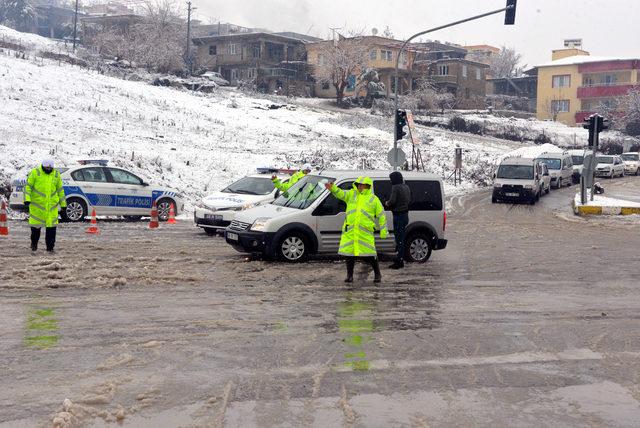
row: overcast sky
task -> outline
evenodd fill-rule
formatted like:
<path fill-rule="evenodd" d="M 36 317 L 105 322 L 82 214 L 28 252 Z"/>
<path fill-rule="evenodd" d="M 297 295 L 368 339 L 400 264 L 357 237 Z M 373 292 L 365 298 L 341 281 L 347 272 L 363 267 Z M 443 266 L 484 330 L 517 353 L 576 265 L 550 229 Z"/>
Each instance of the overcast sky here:
<path fill-rule="evenodd" d="M 584 48 L 596 56 L 640 56 L 640 0 L 519 0 L 515 26 L 504 26 L 502 14 L 432 33 L 424 38 L 463 44 L 489 44 L 499 47 L 503 45 L 514 47 L 523 55 L 523 64 L 534 65 L 549 61 L 552 49 L 561 49 L 565 38 L 583 38 Z M 275 31 L 294 31 L 326 38 L 330 27 L 343 27 L 340 31 L 365 29 L 368 35 L 376 27 L 381 33 L 387 25 L 398 39 L 405 39 L 416 32 L 506 6 L 505 0 L 366 0 L 192 0 L 197 9 L 196 17 L 206 21 L 223 21 L 245 26 L 266 28 Z"/>

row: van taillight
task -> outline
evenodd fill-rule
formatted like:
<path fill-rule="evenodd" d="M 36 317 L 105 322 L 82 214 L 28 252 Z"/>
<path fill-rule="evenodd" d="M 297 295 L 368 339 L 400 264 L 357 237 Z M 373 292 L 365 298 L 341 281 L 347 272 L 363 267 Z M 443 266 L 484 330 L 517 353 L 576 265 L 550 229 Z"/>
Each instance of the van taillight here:
<path fill-rule="evenodd" d="M 443 233 L 446 229 L 446 227 L 447 215 L 446 210 L 443 214 Z"/>

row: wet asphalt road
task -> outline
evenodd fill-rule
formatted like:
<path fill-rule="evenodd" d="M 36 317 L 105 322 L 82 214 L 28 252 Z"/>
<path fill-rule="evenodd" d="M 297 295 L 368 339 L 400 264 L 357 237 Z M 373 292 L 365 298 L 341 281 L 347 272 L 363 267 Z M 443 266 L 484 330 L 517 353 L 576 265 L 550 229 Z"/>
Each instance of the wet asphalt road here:
<path fill-rule="evenodd" d="M 640 220 L 576 219 L 568 207 L 576 186 L 546 195 L 537 206 L 491 204 L 489 192 L 451 200 L 448 231 L 449 249 L 434 253 L 429 263 L 397 272 L 385 270 L 382 286 L 374 286 L 363 270 L 353 286 L 344 286 L 344 266 L 336 260 L 314 260 L 300 266 L 250 260 L 228 248 L 221 239 L 208 237 L 186 223 L 149 232 L 142 224 L 101 222 L 102 236 L 87 237 L 82 226 L 61 225 L 58 255 L 51 257 L 29 255 L 26 224 L 11 221 L 11 236 L 0 243 L 0 427 L 51 426 L 54 420 L 61 426 L 110 426 L 119 421 L 126 426 L 409 426 L 428 427 L 551 426 L 640 427 Z M 639 198 L 640 180 L 633 177 L 604 182 L 609 195 Z"/>

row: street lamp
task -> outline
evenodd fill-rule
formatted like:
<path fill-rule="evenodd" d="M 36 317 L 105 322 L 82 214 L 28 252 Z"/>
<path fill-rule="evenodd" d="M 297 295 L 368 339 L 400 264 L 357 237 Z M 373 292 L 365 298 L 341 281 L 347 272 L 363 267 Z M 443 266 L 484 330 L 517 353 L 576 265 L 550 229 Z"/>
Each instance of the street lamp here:
<path fill-rule="evenodd" d="M 418 37 L 426 34 L 482 18 L 503 12 L 505 12 L 505 25 L 513 25 L 515 21 L 516 6 L 517 0 L 507 0 L 506 7 L 451 23 L 426 30 L 415 34 L 405 41 L 402 46 L 396 57 L 395 65 L 394 84 L 395 82 L 394 109 L 394 118 L 396 118 L 399 105 L 398 95 L 399 91 L 398 85 L 399 83 L 399 61 L 401 56 L 409 42 Z M 394 145 L 395 159 L 394 169 L 397 169 L 398 154 L 397 143 L 399 139 L 396 131 L 397 129 L 397 123 L 394 123 Z"/>

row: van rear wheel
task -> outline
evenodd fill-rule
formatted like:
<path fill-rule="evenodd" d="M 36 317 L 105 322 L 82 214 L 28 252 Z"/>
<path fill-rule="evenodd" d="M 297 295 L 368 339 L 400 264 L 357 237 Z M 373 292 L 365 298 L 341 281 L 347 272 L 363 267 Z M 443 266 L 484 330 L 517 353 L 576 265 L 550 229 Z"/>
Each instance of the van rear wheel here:
<path fill-rule="evenodd" d="M 406 242 L 405 256 L 408 261 L 418 263 L 423 263 L 430 259 L 432 251 L 432 247 L 431 243 L 432 241 L 428 235 L 423 233 L 417 233 L 409 236 Z"/>

